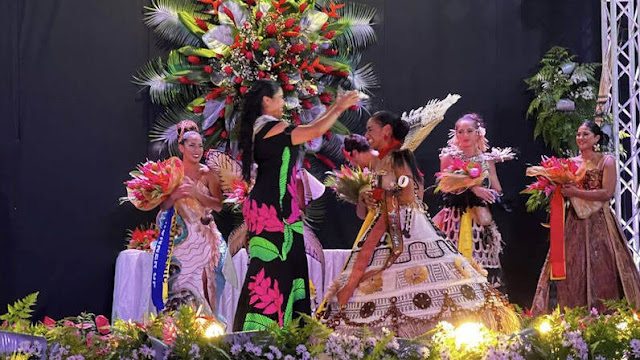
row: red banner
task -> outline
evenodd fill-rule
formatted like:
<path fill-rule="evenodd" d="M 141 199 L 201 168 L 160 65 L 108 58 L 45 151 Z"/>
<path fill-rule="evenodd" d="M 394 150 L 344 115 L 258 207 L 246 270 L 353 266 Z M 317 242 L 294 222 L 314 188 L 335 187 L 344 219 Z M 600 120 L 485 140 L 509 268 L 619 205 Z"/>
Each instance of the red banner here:
<path fill-rule="evenodd" d="M 565 214 L 565 203 L 559 185 L 553 193 L 550 205 L 550 249 L 549 260 L 551 267 L 551 280 L 564 280 L 566 276 L 565 249 L 564 236 Z"/>

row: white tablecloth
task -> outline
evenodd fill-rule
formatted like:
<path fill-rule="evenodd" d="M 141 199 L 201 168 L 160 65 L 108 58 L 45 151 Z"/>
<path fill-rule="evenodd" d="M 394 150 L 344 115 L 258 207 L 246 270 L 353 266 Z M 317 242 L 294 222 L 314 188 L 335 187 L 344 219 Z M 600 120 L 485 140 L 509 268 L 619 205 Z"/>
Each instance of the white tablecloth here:
<path fill-rule="evenodd" d="M 155 310 L 151 301 L 151 287 L 152 253 L 136 250 L 125 250 L 119 254 L 116 264 L 112 314 L 112 319 L 118 318 L 136 321 L 142 320 L 145 314 L 151 313 Z M 325 262 L 325 270 L 324 283 L 321 268 L 321 263 L 307 256 L 310 278 L 316 288 L 316 299 L 318 304 L 324 296 L 324 292 L 339 274 L 350 253 L 350 250 L 324 250 Z M 241 288 L 248 267 L 248 259 L 246 251 L 242 249 L 233 257 L 233 261 L 239 284 L 238 288 L 234 288 L 228 281 L 222 295 L 221 313 L 226 318 L 229 331 L 232 325 Z"/>

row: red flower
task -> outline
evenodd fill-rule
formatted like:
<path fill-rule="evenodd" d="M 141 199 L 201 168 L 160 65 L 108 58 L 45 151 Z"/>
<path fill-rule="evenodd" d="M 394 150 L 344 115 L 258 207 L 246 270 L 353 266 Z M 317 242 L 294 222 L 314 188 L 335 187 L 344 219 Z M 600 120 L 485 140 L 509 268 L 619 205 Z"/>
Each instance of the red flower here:
<path fill-rule="evenodd" d="M 205 96 L 205 100 L 207 100 L 207 101 L 215 99 L 219 97 L 220 95 L 224 90 L 224 88 L 218 87 L 209 93 Z"/>
<path fill-rule="evenodd" d="M 183 76 L 179 78 L 178 81 L 183 84 L 195 84 L 195 82 Z"/>
<path fill-rule="evenodd" d="M 292 58 L 288 59 L 291 64 L 295 66 L 295 64 L 296 66 L 298 62 L 295 58 Z"/>
<path fill-rule="evenodd" d="M 295 32 L 300 32 L 301 28 L 300 26 L 296 26 L 291 29 Z"/>
<path fill-rule="evenodd" d="M 266 77 L 266 75 L 263 71 L 259 71 L 257 75 L 259 79 L 262 79 Z"/>
<path fill-rule="evenodd" d="M 233 14 L 226 6 L 225 8 L 224 6 L 223 11 L 234 23 L 235 25 L 235 19 Z"/>
<path fill-rule="evenodd" d="M 282 72 L 281 71 L 278 75 L 278 79 L 281 80 L 279 81 L 285 84 L 289 82 L 289 79 L 286 73 Z"/>
<path fill-rule="evenodd" d="M 263 16 L 263 13 L 261 11 L 257 11 L 255 16 L 256 20 L 260 20 Z"/>
<path fill-rule="evenodd" d="M 203 20 L 198 18 L 196 18 L 194 19 L 198 27 L 204 31 L 208 31 L 208 27 L 207 23 Z"/>
<path fill-rule="evenodd" d="M 211 136 L 218 128 L 218 126 L 216 124 L 205 131 L 205 136 Z"/>
<path fill-rule="evenodd" d="M 250 61 L 252 61 L 254 59 L 254 55 L 253 52 L 248 51 L 245 53 L 245 57 Z"/>
<path fill-rule="evenodd" d="M 291 31 L 286 31 L 288 32 L 284 32 L 283 35 L 289 37 L 294 37 L 299 36 L 299 32 Z"/>
<path fill-rule="evenodd" d="M 204 72 L 208 74 L 212 73 L 213 72 L 213 68 L 211 66 L 207 65 L 205 66 L 204 67 Z"/>
<path fill-rule="evenodd" d="M 285 21 L 285 28 L 290 28 L 295 24 L 295 20 L 294 18 L 290 18 Z"/>
<path fill-rule="evenodd" d="M 52 327 L 55 326 L 56 322 L 56 321 L 51 318 L 47 316 L 45 316 L 43 322 L 44 325 L 48 327 Z"/>
<path fill-rule="evenodd" d="M 331 131 L 328 131 L 324 134 L 325 136 L 328 140 L 331 140 L 332 136 L 332 135 Z"/>
<path fill-rule="evenodd" d="M 288 91 L 292 91 L 294 90 L 294 86 L 291 84 L 287 84 L 283 86 L 283 90 Z"/>
<path fill-rule="evenodd" d="M 316 94 L 315 90 L 312 88 L 308 88 L 306 89 L 309 94 L 314 95 Z"/>
<path fill-rule="evenodd" d="M 218 117 L 220 118 L 224 118 L 225 116 L 225 112 L 226 114 L 225 108 L 222 108 L 219 113 Z"/>
<path fill-rule="evenodd" d="M 276 51 L 275 50 L 274 48 L 269 48 L 268 50 L 268 54 L 271 56 L 275 56 Z"/>
<path fill-rule="evenodd" d="M 306 3 L 301 4 L 299 8 L 299 12 L 302 13 L 304 12 L 308 5 L 308 3 L 304 2 Z"/>
<path fill-rule="evenodd" d="M 226 130 L 223 130 L 220 135 L 221 137 L 221 138 L 225 139 L 227 138 L 227 134 Z"/>
<path fill-rule="evenodd" d="M 296 125 L 300 125 L 301 123 L 299 116 L 300 115 L 296 112 L 293 112 L 292 116 L 293 118 L 293 120 Z"/>
<path fill-rule="evenodd" d="M 243 95 L 248 91 L 248 87 L 245 86 L 241 86 L 239 90 L 242 95 Z"/>
<path fill-rule="evenodd" d="M 223 70 L 227 75 L 229 75 L 233 73 L 233 68 L 230 66 L 225 66 Z"/>
<path fill-rule="evenodd" d="M 309 45 L 311 52 L 312 50 L 312 52 L 316 50 L 318 46 L 316 43 L 312 43 Z"/>
<path fill-rule="evenodd" d="M 259 48 L 260 44 L 261 43 L 257 40 L 256 40 L 252 43 L 252 47 L 255 51 L 256 50 Z"/>
<path fill-rule="evenodd" d="M 327 14 L 329 17 L 336 18 L 340 18 L 336 11 L 341 8 L 344 7 L 344 4 L 334 4 L 333 0 L 332 2 L 331 0 L 330 6 L 330 10 L 327 10 L 326 7 L 323 9 L 323 12 Z"/>
<path fill-rule="evenodd" d="M 96 327 L 99 333 L 103 335 L 110 333 L 110 325 L 108 320 L 105 316 L 101 315 L 98 315 L 95 319 Z"/>
<path fill-rule="evenodd" d="M 227 104 L 231 104 L 233 102 L 233 98 L 232 96 L 228 96 L 225 100 L 226 105 Z"/>
<path fill-rule="evenodd" d="M 302 104 L 305 109 L 311 109 L 313 105 L 312 104 L 309 100 L 305 99 L 301 101 Z"/>
<path fill-rule="evenodd" d="M 359 109 L 359 107 L 356 103 L 356 105 L 353 105 L 349 107 L 349 111 L 350 110 L 354 111 Z"/>
<path fill-rule="evenodd" d="M 333 99 L 333 95 L 329 93 L 323 93 L 318 96 L 321 102 L 325 104 L 326 104 L 330 103 Z"/>
<path fill-rule="evenodd" d="M 243 80 L 243 78 L 241 77 L 236 77 L 234 80 L 235 83 L 237 84 L 241 84 Z"/>
<path fill-rule="evenodd" d="M 246 3 L 250 6 L 252 6 L 256 4 L 256 0 L 246 0 Z"/>
<path fill-rule="evenodd" d="M 328 32 L 323 35 L 326 39 L 331 39 L 335 36 L 335 32 L 336 31 L 332 30 Z"/>
<path fill-rule="evenodd" d="M 196 65 L 200 64 L 201 62 L 200 58 L 196 56 L 188 56 L 187 59 L 189 63 Z"/>
<path fill-rule="evenodd" d="M 333 56 L 338 54 L 338 50 L 334 49 L 328 49 L 324 51 L 324 54 L 329 56 Z"/>
<path fill-rule="evenodd" d="M 329 24 L 328 22 L 325 22 L 322 27 L 321 30 L 321 31 L 325 31 L 327 28 Z"/>
<path fill-rule="evenodd" d="M 294 44 L 290 46 L 289 51 L 290 53 L 295 54 L 301 53 L 301 52 L 305 50 L 306 46 L 303 44 Z"/>
<path fill-rule="evenodd" d="M 272 24 L 267 25 L 266 30 L 268 36 L 272 36 L 277 32 L 275 24 L 271 23 Z"/>
<path fill-rule="evenodd" d="M 193 107 L 193 112 L 197 114 L 199 114 L 203 112 L 204 110 L 204 106 L 195 106 L 197 107 Z"/>

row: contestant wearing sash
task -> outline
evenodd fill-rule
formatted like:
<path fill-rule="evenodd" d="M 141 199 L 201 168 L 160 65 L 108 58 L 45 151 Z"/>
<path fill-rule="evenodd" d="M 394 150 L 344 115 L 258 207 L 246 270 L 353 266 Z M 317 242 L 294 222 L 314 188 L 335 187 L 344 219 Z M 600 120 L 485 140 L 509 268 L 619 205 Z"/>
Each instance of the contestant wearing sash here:
<path fill-rule="evenodd" d="M 412 150 L 402 148 L 410 126 L 393 113 L 383 111 L 374 114 L 367 122 L 366 137 L 371 147 L 379 152 L 371 167 L 375 179 L 372 190 L 361 192 L 361 202 L 369 211 L 345 268 L 328 292 L 317 316 L 337 331 L 347 333 L 359 332 L 366 326 L 379 335 L 385 326 L 401 337 L 413 337 L 423 334 L 443 320 L 454 322 L 473 320 L 483 322 L 491 328 L 508 331 L 515 330 L 519 321 L 499 293 L 488 284 L 482 269 L 473 265 L 458 253 L 454 245 L 442 237 L 428 219 L 422 200 L 424 180 L 417 167 Z"/>
<path fill-rule="evenodd" d="M 434 222 L 457 247 L 460 252 L 467 257 L 471 257 L 487 270 L 489 283 L 506 294 L 502 273 L 500 257 L 503 243 L 502 238 L 497 226 L 493 220 L 488 205 L 498 200 L 502 193 L 502 188 L 497 175 L 494 159 L 487 153 L 488 147 L 488 142 L 485 137 L 486 131 L 481 118 L 476 114 L 466 114 L 456 121 L 454 130 L 447 147 L 442 149 L 440 156 L 441 172 L 456 161 L 473 162 L 478 164 L 487 175 L 482 184 L 466 189 L 453 192 L 443 192 L 444 207 L 434 218 Z"/>
<path fill-rule="evenodd" d="M 192 121 L 184 121 L 177 125 L 179 150 L 182 155 L 184 174 L 183 182 L 162 204 L 162 210 L 158 215 L 159 228 L 165 220 L 169 209 L 173 206 L 175 210 L 175 221 L 177 225 L 177 233 L 172 235 L 173 245 L 168 282 L 168 298 L 165 304 L 166 310 L 176 310 L 183 305 L 190 305 L 204 316 L 213 316 L 224 322 L 220 316 L 218 307 L 225 282 L 221 270 L 226 251 L 226 245 L 211 216 L 211 211 L 217 211 L 221 209 L 222 195 L 217 177 L 207 166 L 200 163 L 203 153 L 203 143 L 201 135 L 197 131 L 197 126 Z"/>
<path fill-rule="evenodd" d="M 602 300 L 626 298 L 628 302 L 640 305 L 640 278 L 627 245 L 627 240 L 608 203 L 614 194 L 617 180 L 615 160 L 612 156 L 599 152 L 608 143 L 608 137 L 595 122 L 588 121 L 579 126 L 575 139 L 581 154 L 573 159 L 587 168 L 586 173 L 578 184 L 565 184 L 562 189 L 563 196 L 569 199 L 570 206 L 566 213 L 564 245 L 566 256 L 566 279 L 555 281 L 557 289 L 555 300 L 550 293 L 550 265 L 548 259 L 543 266 L 532 307 L 532 314 L 539 315 L 553 310 L 557 304 L 560 308 L 581 306 L 594 307 L 604 311 Z"/>

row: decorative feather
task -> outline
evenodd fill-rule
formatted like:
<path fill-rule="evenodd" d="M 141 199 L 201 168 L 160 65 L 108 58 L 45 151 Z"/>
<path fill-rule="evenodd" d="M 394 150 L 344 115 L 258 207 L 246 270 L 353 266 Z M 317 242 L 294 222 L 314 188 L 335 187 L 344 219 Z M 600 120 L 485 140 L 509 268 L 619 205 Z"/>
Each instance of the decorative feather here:
<path fill-rule="evenodd" d="M 446 112 L 451 106 L 457 102 L 460 96 L 456 94 L 449 94 L 444 100 L 432 99 L 425 106 L 412 110 L 408 113 L 402 113 L 402 119 L 408 122 L 410 126 L 410 130 L 405 139 L 402 149 L 408 149 L 414 152 L 438 123 L 439 124 L 443 119 Z"/>
<path fill-rule="evenodd" d="M 343 33 L 336 37 L 334 44 L 339 50 L 354 49 L 362 49 L 371 44 L 376 42 L 377 38 L 372 21 L 376 13 L 376 9 L 361 3 L 349 2 L 342 9 L 342 16 L 337 22 L 346 26 Z"/>
<path fill-rule="evenodd" d="M 166 106 L 183 105 L 187 103 L 199 95 L 201 91 L 197 86 L 168 82 L 174 72 L 168 70 L 162 60 L 159 58 L 149 62 L 139 70 L 137 75 L 133 76 L 134 83 L 138 85 L 149 87 L 149 92 L 152 102 Z"/>

